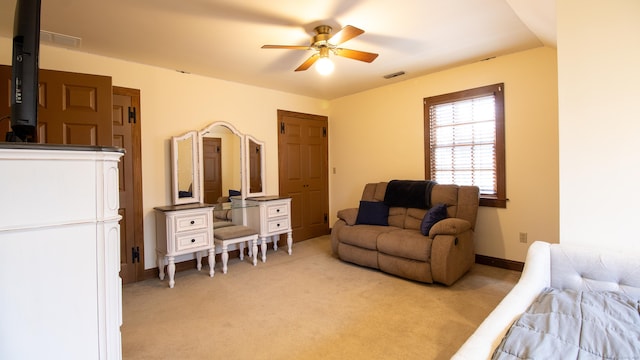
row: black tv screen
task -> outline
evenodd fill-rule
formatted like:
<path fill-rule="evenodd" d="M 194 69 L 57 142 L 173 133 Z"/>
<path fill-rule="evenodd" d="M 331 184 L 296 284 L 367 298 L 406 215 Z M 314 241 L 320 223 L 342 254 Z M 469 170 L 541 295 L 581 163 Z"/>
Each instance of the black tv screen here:
<path fill-rule="evenodd" d="M 13 133 L 21 141 L 35 141 L 38 107 L 38 85 L 40 25 L 41 0 L 17 0 L 14 22 L 12 70 L 11 99 L 11 125 Z"/>

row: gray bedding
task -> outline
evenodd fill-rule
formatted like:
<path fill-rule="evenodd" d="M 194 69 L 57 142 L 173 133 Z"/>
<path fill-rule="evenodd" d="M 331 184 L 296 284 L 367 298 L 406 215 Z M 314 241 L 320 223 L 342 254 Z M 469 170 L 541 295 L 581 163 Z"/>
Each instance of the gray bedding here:
<path fill-rule="evenodd" d="M 539 296 L 512 326 L 493 355 L 493 359 L 624 359 L 640 359 L 640 305 L 638 301 L 622 293 L 605 291 L 597 292 L 566 290 L 548 288 L 543 290 Z"/>

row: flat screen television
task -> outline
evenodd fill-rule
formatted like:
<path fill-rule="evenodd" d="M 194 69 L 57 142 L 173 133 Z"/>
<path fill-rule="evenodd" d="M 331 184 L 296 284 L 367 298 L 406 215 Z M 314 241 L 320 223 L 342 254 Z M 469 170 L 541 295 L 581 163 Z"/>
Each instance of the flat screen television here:
<path fill-rule="evenodd" d="M 14 22 L 11 95 L 11 127 L 15 137 L 17 137 L 16 141 L 35 142 L 38 110 L 38 82 L 39 60 L 40 26 L 41 0 L 17 0 Z"/>

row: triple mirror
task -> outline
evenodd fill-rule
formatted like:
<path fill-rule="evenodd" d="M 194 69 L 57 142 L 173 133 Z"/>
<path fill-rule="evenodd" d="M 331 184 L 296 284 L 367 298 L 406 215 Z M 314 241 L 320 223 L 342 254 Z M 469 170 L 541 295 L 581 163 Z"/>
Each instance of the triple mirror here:
<path fill-rule="evenodd" d="M 172 193 L 174 205 L 193 203 L 217 203 L 223 198 L 229 196 L 238 196 L 244 198 L 254 196 L 261 196 L 265 194 L 264 149 L 264 143 L 248 135 L 242 134 L 232 124 L 225 122 L 215 122 L 198 132 L 191 131 L 181 136 L 172 137 Z"/>

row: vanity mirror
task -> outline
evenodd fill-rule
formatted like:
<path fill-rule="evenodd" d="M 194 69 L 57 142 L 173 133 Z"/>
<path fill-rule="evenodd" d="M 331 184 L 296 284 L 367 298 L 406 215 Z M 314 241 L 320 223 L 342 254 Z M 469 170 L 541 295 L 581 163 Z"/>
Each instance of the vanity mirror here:
<path fill-rule="evenodd" d="M 244 152 L 243 135 L 230 124 L 225 122 L 217 122 L 210 125 L 199 132 L 200 150 L 200 157 L 202 192 L 202 202 L 213 204 L 217 203 L 219 198 L 223 196 L 236 196 L 241 195 L 243 180 L 242 181 L 244 158 L 242 155 Z"/>
<path fill-rule="evenodd" d="M 248 164 L 248 182 L 247 187 L 249 190 L 248 197 L 261 196 L 265 195 L 263 163 L 265 165 L 265 148 L 264 143 L 249 135 L 245 136 Z"/>
<path fill-rule="evenodd" d="M 239 132 L 231 123 L 220 121 L 208 125 L 199 132 L 191 131 L 183 135 L 172 138 L 172 193 L 174 205 L 194 203 L 206 203 L 213 204 L 217 203 L 219 198 L 225 196 L 238 196 L 242 199 L 265 195 L 265 143 L 251 136 Z"/>
<path fill-rule="evenodd" d="M 200 202 L 200 179 L 198 175 L 198 148 L 197 133 L 193 130 L 181 136 L 174 136 L 171 140 L 172 187 L 173 204 L 176 205 Z"/>

